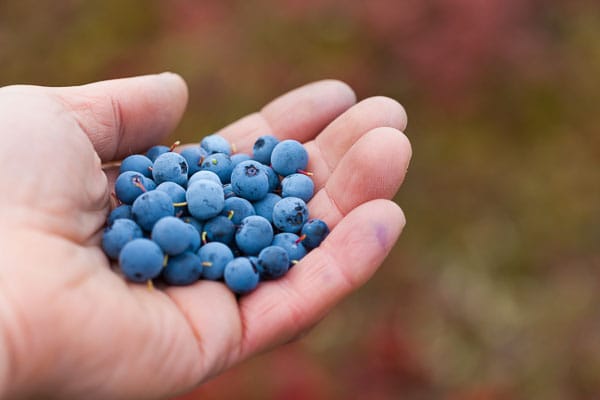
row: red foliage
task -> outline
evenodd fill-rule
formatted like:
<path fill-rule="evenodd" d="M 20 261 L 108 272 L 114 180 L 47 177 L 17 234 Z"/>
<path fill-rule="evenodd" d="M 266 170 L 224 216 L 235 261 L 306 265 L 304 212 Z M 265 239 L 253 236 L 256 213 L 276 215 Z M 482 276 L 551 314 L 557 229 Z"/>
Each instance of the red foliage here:
<path fill-rule="evenodd" d="M 540 33 L 541 29 L 536 18 L 539 10 L 536 0 L 452 0 L 432 0 L 428 1 L 414 0 L 400 2 L 393 0 L 374 0 L 365 3 L 367 28 L 378 40 L 387 43 L 391 52 L 410 74 L 437 96 L 453 97 L 471 89 L 479 82 L 488 76 L 491 69 L 497 66 L 514 67 L 524 66 L 535 61 L 535 57 L 547 44 Z"/>

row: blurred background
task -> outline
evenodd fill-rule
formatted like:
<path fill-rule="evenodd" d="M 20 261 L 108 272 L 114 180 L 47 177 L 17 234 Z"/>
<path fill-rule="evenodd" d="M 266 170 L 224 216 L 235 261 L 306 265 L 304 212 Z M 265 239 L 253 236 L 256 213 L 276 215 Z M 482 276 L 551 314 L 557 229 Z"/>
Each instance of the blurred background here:
<path fill-rule="evenodd" d="M 254 359 L 213 380 L 185 399 L 591 399 L 600 397 L 600 120 L 600 4 L 594 1 L 520 0 L 369 0 L 149 1 L 22 0 L 0 2 L 0 85 L 19 83 L 70 85 L 104 79 L 170 70 L 182 74 L 190 86 L 190 104 L 183 121 L 170 140 L 193 141 L 260 107 L 283 92 L 313 80 L 333 77 L 350 83 L 360 99 L 374 95 L 389 95 L 404 104 L 409 114 L 408 134 L 415 152 L 407 178 L 396 199 L 406 212 L 409 225 L 379 273 L 365 286 L 338 306 L 314 331 L 300 341 Z"/>

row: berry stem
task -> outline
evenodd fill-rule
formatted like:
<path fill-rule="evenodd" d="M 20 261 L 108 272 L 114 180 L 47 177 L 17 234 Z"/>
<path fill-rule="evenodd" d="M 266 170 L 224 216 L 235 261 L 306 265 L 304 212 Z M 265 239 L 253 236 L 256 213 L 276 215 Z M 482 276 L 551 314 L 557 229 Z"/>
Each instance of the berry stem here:
<path fill-rule="evenodd" d="M 168 254 L 165 254 L 163 261 L 163 268 L 167 266 L 169 257 Z"/>
<path fill-rule="evenodd" d="M 144 192 L 144 193 L 148 191 L 147 190 L 143 184 L 138 176 L 134 176 L 132 179 L 133 184 Z"/>
<path fill-rule="evenodd" d="M 178 203 L 173 203 L 173 206 L 176 207 L 182 207 L 187 205 L 189 203 L 185 202 L 176 202 Z"/>
<path fill-rule="evenodd" d="M 228 213 L 227 217 L 229 220 L 233 220 L 232 219 L 234 215 L 234 210 L 230 210 Z"/>
<path fill-rule="evenodd" d="M 101 166 L 102 169 L 107 169 L 115 167 L 120 167 L 122 163 L 122 161 L 110 161 L 108 162 L 102 163 Z"/>
<path fill-rule="evenodd" d="M 312 176 L 314 175 L 313 172 L 305 171 L 307 170 L 298 169 L 297 171 L 298 173 L 303 174 L 308 176 Z"/>
<path fill-rule="evenodd" d="M 200 264 L 204 267 L 210 267 L 212 266 L 212 262 L 207 261 L 205 261 Z"/>
<path fill-rule="evenodd" d="M 155 288 L 152 280 L 150 279 L 148 280 L 147 281 L 147 287 L 149 291 L 153 291 Z"/>
<path fill-rule="evenodd" d="M 207 232 L 205 231 L 203 231 L 201 237 L 203 245 L 204 244 L 208 243 L 207 242 Z"/>
<path fill-rule="evenodd" d="M 295 242 L 296 245 L 300 243 L 306 238 L 306 234 L 302 234 Z"/>
<path fill-rule="evenodd" d="M 181 142 L 178 140 L 176 141 L 170 146 L 169 151 L 173 152 L 171 151 L 175 150 L 173 149 L 180 145 Z"/>

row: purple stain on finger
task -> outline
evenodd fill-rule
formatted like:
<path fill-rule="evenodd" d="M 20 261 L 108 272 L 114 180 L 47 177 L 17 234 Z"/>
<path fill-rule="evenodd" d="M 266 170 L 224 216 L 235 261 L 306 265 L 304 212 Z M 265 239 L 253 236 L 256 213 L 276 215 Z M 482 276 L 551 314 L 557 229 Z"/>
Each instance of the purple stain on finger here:
<path fill-rule="evenodd" d="M 375 227 L 375 238 L 376 236 L 378 242 L 385 251 L 389 250 L 390 246 L 389 245 L 389 239 L 388 230 L 385 224 L 376 224 Z"/>

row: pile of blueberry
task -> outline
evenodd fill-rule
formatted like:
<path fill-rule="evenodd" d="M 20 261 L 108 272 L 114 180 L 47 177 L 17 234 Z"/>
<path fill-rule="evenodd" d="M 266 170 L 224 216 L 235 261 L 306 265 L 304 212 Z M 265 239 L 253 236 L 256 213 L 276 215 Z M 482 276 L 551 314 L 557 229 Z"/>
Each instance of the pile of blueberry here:
<path fill-rule="evenodd" d="M 198 146 L 185 148 L 179 154 L 167 146 L 154 146 L 144 155 L 131 155 L 123 160 L 115 184 L 115 195 L 121 204 L 110 213 L 102 240 L 102 247 L 109 258 L 118 261 L 122 272 L 129 281 L 150 283 L 157 278 L 169 285 L 189 285 L 201 279 L 223 281 L 235 293 L 244 294 L 254 290 L 260 281 L 280 278 L 309 251 L 318 246 L 330 231 L 326 223 L 318 219 L 309 219 L 307 203 L 313 195 L 314 185 L 307 169 L 308 153 L 302 144 L 294 140 L 280 140 L 270 135 L 260 137 L 254 144 L 252 156 L 240 153 L 232 154 L 232 145 L 220 135 L 214 134 L 204 138 Z"/>

